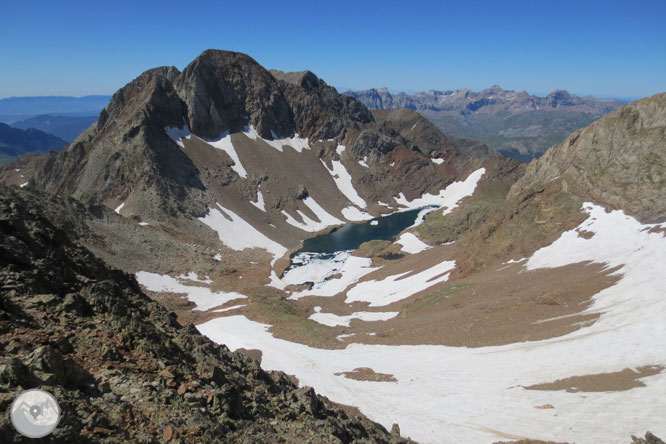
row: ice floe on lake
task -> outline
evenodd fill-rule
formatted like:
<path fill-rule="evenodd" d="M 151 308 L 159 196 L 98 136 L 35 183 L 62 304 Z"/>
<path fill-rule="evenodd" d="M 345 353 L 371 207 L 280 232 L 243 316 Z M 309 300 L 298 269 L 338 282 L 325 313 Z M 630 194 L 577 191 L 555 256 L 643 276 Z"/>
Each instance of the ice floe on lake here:
<path fill-rule="evenodd" d="M 283 290 L 289 285 L 298 285 L 311 282 L 312 288 L 305 290 L 294 292 L 289 297 L 294 300 L 307 296 L 331 297 L 342 292 L 367 274 L 379 269 L 379 267 L 371 267 L 372 259 L 352 256 L 350 251 L 342 251 L 334 254 L 302 253 L 292 258 L 292 266 L 286 270 L 281 280 L 274 276 L 269 285 Z"/>

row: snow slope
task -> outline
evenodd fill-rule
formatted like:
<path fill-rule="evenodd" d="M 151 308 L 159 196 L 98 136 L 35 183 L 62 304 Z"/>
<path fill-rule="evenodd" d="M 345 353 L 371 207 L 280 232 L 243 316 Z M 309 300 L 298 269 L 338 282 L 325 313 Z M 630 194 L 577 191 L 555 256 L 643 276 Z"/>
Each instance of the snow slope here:
<path fill-rule="evenodd" d="M 241 163 L 237 153 L 232 143 L 231 139 L 231 135 L 228 131 L 223 132 L 217 140 L 211 140 L 205 141 L 210 145 L 227 153 L 234 163 L 231 167 L 234 171 L 238 173 L 240 177 L 245 178 L 247 177 L 247 173 L 245 169 Z"/>
<path fill-rule="evenodd" d="M 197 219 L 216 231 L 221 242 L 228 247 L 238 251 L 250 248 L 260 248 L 264 249 L 270 253 L 276 258 L 283 256 L 287 251 L 285 247 L 267 237 L 242 218 L 232 211 L 223 207 L 217 202 L 219 209 L 215 208 L 210 208 L 209 213 L 204 217 Z"/>
<path fill-rule="evenodd" d="M 666 373 L 643 378 L 645 386 L 617 392 L 578 392 L 525 390 L 526 386 L 574 376 L 612 372 L 649 365 L 666 365 L 666 280 L 663 273 L 666 260 L 666 239 L 662 231 L 666 225 L 643 225 L 620 211 L 607 212 L 601 207 L 585 203 L 584 208 L 591 216 L 577 228 L 594 233 L 591 238 L 579 237 L 576 230 L 566 232 L 553 244 L 538 251 L 523 265 L 528 269 L 559 266 L 584 261 L 606 263 L 608 267 L 621 267 L 616 272 L 622 276 L 616 284 L 596 294 L 586 313 L 601 313 L 597 321 L 565 336 L 539 341 L 480 348 L 461 348 L 438 346 L 387 346 L 352 344 L 341 350 L 321 350 L 275 338 L 268 332 L 269 326 L 238 316 L 214 319 L 199 326 L 201 332 L 217 342 L 226 344 L 231 348 L 261 349 L 263 353 L 262 367 L 284 371 L 297 377 L 302 385 L 309 385 L 334 401 L 359 407 L 362 412 L 387 427 L 397 422 L 403 434 L 424 444 L 449 442 L 468 443 L 491 443 L 524 437 L 557 442 L 624 444 L 630 441 L 629 434 L 642 435 L 648 429 L 658 436 L 666 436 Z M 375 371 L 393 375 L 398 382 L 371 382 L 348 379 L 335 373 L 349 371 L 359 367 L 369 367 Z M 372 292 L 391 292 L 398 281 L 392 280 L 392 285 L 375 285 Z M 386 298 L 368 291 L 358 300 L 381 301 Z M 548 404 L 554 408 L 535 408 Z M 423 275 L 418 284 L 425 285 Z"/>
<path fill-rule="evenodd" d="M 434 205 L 445 207 L 442 214 L 446 215 L 456 208 L 459 202 L 464 198 L 473 194 L 478 182 L 486 171 L 485 168 L 480 168 L 469 175 L 464 181 L 454 182 L 449 185 L 437 194 L 426 194 L 411 201 L 407 200 L 403 193 L 400 193 L 398 197 L 394 197 L 395 202 L 404 207 L 403 211 L 410 209 L 420 208 L 425 206 Z"/>
<path fill-rule="evenodd" d="M 365 281 L 358 284 L 347 292 L 346 303 L 359 302 L 368 302 L 370 307 L 384 306 L 407 298 L 434 285 L 448 280 L 449 273 L 455 266 L 455 261 L 444 261 L 432 267 L 417 273 L 411 274 L 408 272 L 390 276 L 378 281 L 374 280 Z"/>
<path fill-rule="evenodd" d="M 144 271 L 136 272 L 136 278 L 139 283 L 151 291 L 160 292 L 169 292 L 187 295 L 188 300 L 194 303 L 196 306 L 194 310 L 201 311 L 205 311 L 233 300 L 248 298 L 240 293 L 232 292 L 213 292 L 208 287 L 187 285 L 183 284 L 183 281 L 194 281 L 190 276 L 179 276 L 177 279 L 167 275 L 161 275 Z M 196 280 L 196 273 L 189 273 L 194 275 Z"/>
<path fill-rule="evenodd" d="M 342 225 L 345 223 L 327 212 L 310 196 L 306 197 L 302 202 L 315 214 L 319 221 L 315 221 L 299 210 L 297 211 L 303 221 L 301 223 L 295 219 L 283 209 L 282 213 L 286 218 L 286 222 L 302 230 L 310 232 L 317 232 L 333 225 Z"/>
<path fill-rule="evenodd" d="M 322 162 L 333 178 L 338 188 L 347 199 L 355 205 L 361 208 L 368 208 L 365 200 L 360 197 L 354 187 L 352 181 L 352 177 L 342 163 L 342 162 L 336 160 L 332 161 L 332 168 L 329 169 L 325 162 L 322 159 Z"/>
<path fill-rule="evenodd" d="M 342 316 L 331 313 L 321 312 L 321 307 L 318 306 L 314 307 L 315 313 L 309 316 L 309 319 L 324 325 L 332 327 L 341 326 L 349 327 L 352 320 L 356 319 L 368 322 L 371 321 L 383 321 L 391 319 L 398 315 L 400 312 L 356 312 L 349 315 Z"/>
<path fill-rule="evenodd" d="M 431 248 L 430 246 L 421 241 L 415 234 L 407 232 L 409 233 L 404 233 L 394 242 L 402 246 L 401 251 L 412 254 L 415 254 L 426 250 Z"/>

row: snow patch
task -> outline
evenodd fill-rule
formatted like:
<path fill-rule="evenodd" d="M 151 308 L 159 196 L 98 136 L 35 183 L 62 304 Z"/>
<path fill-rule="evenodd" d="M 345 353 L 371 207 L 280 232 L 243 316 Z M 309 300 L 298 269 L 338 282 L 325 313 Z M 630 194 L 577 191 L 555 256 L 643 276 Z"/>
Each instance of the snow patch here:
<path fill-rule="evenodd" d="M 412 272 L 406 272 L 395 275 L 389 276 L 379 281 L 375 280 L 365 281 L 358 284 L 347 292 L 347 296 L 345 302 L 349 304 L 355 302 L 368 302 L 370 307 L 376 307 L 385 306 L 407 298 L 434 285 L 448 280 L 450 272 L 455 266 L 455 261 L 445 261 L 420 272 L 409 275 Z"/>
<path fill-rule="evenodd" d="M 257 192 L 257 201 L 250 201 L 250 203 L 262 211 L 266 212 L 264 198 L 262 193 L 259 189 Z"/>
<path fill-rule="evenodd" d="M 272 134 L 273 138 L 272 140 L 265 139 L 261 137 L 253 126 L 246 126 L 242 132 L 249 138 L 253 140 L 261 140 L 272 147 L 281 152 L 283 152 L 283 146 L 287 145 L 291 147 L 295 150 L 300 153 L 304 150 L 309 150 L 311 149 L 307 138 L 300 138 L 297 132 L 293 137 L 287 138 L 278 138 L 275 133 Z"/>
<path fill-rule="evenodd" d="M 25 186 L 29 185 L 29 182 L 25 182 L 25 183 L 19 185 L 20 188 L 24 188 Z"/>
<path fill-rule="evenodd" d="M 349 206 L 341 210 L 343 216 L 349 221 L 363 221 L 373 219 L 373 216 L 368 213 L 361 210 L 354 206 Z"/>
<path fill-rule="evenodd" d="M 505 262 L 503 263 L 506 264 L 514 264 L 522 262 L 528 259 L 526 258 L 520 258 L 522 259 L 514 260 L 512 259 Z"/>
<path fill-rule="evenodd" d="M 340 144 L 338 144 L 336 148 L 336 151 L 338 155 L 342 155 L 346 148 L 344 145 Z"/>
<path fill-rule="evenodd" d="M 274 256 L 275 260 L 284 255 L 288 250 L 283 246 L 267 237 L 242 218 L 232 211 L 223 207 L 217 202 L 219 209 L 215 208 L 210 208 L 208 214 L 204 217 L 197 219 L 218 233 L 218 236 L 221 242 L 228 247 L 238 251 L 250 248 L 259 248 L 264 249 Z"/>
<path fill-rule="evenodd" d="M 120 212 L 124 206 L 125 204 L 125 202 L 122 202 L 119 206 L 114 209 L 115 212 L 119 214 L 120 214 Z"/>
<path fill-rule="evenodd" d="M 167 275 L 163 275 L 142 271 L 136 273 L 136 278 L 138 282 L 150 291 L 159 292 L 168 292 L 182 294 L 186 294 L 189 301 L 193 302 L 197 307 L 193 310 L 202 311 L 206 311 L 210 309 L 236 299 L 243 299 L 247 297 L 239 293 L 233 292 L 213 292 L 208 287 L 184 285 L 179 278 L 177 279 Z"/>
<path fill-rule="evenodd" d="M 177 127 L 166 127 L 165 132 L 169 138 L 171 138 L 176 144 L 182 148 L 184 147 L 183 139 L 188 139 L 192 136 L 188 125 L 185 124 L 179 128 Z"/>
<path fill-rule="evenodd" d="M 367 206 L 365 200 L 360 197 L 353 186 L 352 177 L 341 162 L 336 160 L 332 161 L 332 167 L 330 170 L 323 159 L 322 162 L 333 178 L 339 190 L 355 205 L 361 208 L 366 208 Z"/>
<path fill-rule="evenodd" d="M 182 280 L 180 281 L 187 280 L 194 282 L 208 284 L 212 284 L 213 281 L 208 278 L 210 277 L 206 276 L 203 280 L 199 278 L 197 273 L 193 272 L 189 272 L 187 275 L 183 275 L 177 276 L 177 279 Z"/>
<path fill-rule="evenodd" d="M 443 163 L 444 163 L 444 159 L 440 158 L 431 158 L 432 162 L 439 165 Z"/>
<path fill-rule="evenodd" d="M 304 231 L 313 232 L 317 232 L 333 225 L 341 225 L 345 223 L 327 212 L 309 195 L 303 202 L 317 217 L 320 221 L 314 221 L 301 211 L 297 209 L 297 213 L 301 216 L 302 222 L 299 222 L 283 209 L 281 212 L 286 218 L 286 222 Z"/>
<path fill-rule="evenodd" d="M 397 239 L 395 243 L 402 245 L 401 251 L 412 254 L 415 254 L 426 250 L 431 248 L 431 247 L 419 239 L 415 234 L 408 232 L 409 233 L 404 233 Z"/>
<path fill-rule="evenodd" d="M 344 339 L 355 336 L 355 333 L 352 333 L 348 334 L 341 334 L 336 336 L 336 340 L 342 342 Z"/>
<path fill-rule="evenodd" d="M 247 177 L 247 173 L 245 169 L 241 163 L 238 155 L 232 143 L 231 139 L 231 135 L 229 131 L 225 131 L 220 135 L 218 139 L 214 140 L 205 140 L 205 142 L 217 149 L 224 151 L 230 157 L 234 163 L 231 167 L 240 177 L 245 178 Z"/>
<path fill-rule="evenodd" d="M 409 227 L 407 228 L 413 228 L 418 226 L 424 223 L 427 215 L 428 214 L 440 207 L 436 206 L 430 206 L 424 208 L 420 210 L 415 219 L 414 223 Z"/>
<path fill-rule="evenodd" d="M 435 205 L 446 207 L 441 214 L 446 215 L 456 208 L 459 202 L 464 198 L 473 194 L 478 182 L 486 171 L 485 168 L 480 168 L 469 175 L 464 181 L 454 182 L 447 186 L 446 189 L 440 191 L 439 194 L 425 194 L 421 197 L 410 201 L 407 200 L 403 193 L 400 193 L 398 197 L 394 197 L 395 202 L 403 206 L 403 211 L 410 209 L 414 209 L 426 206 Z"/>
<path fill-rule="evenodd" d="M 241 304 L 239 305 L 235 305 L 233 306 L 220 309 L 213 310 L 214 313 L 218 313 L 230 311 L 240 308 L 245 307 L 247 306 L 245 304 Z"/>
<path fill-rule="evenodd" d="M 397 316 L 400 312 L 356 312 L 346 316 L 342 316 L 331 313 L 327 313 L 321 312 L 321 307 L 317 306 L 313 308 L 316 312 L 309 316 L 309 319 L 321 324 L 332 327 L 341 326 L 349 327 L 352 320 L 356 319 L 367 322 L 376 321 L 385 321 L 393 318 Z"/>

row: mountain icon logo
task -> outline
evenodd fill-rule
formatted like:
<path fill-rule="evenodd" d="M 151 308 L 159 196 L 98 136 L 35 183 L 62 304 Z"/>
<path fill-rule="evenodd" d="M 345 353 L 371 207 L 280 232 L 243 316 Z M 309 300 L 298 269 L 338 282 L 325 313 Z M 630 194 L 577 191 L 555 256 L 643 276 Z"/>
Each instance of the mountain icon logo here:
<path fill-rule="evenodd" d="M 30 438 L 40 438 L 52 433 L 59 423 L 61 412 L 56 399 L 50 393 L 43 390 L 33 389 L 21 393 L 14 401 L 11 408 L 11 420 L 14 427 L 20 434 Z"/>

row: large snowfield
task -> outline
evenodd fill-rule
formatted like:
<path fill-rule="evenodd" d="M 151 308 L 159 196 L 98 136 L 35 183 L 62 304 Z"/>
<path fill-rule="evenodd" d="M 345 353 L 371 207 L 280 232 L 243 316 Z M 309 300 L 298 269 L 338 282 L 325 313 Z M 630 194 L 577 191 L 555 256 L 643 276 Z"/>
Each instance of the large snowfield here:
<path fill-rule="evenodd" d="M 579 392 L 527 390 L 523 387 L 573 376 L 613 372 L 650 365 L 666 365 L 666 281 L 663 274 L 666 261 L 666 239 L 660 230 L 666 226 L 644 225 L 620 211 L 607 212 L 601 207 L 587 203 L 583 207 L 591 216 L 577 228 L 595 234 L 581 238 L 576 230 L 566 232 L 553 244 L 539 250 L 522 265 L 527 270 L 591 261 L 619 268 L 615 273 L 622 277 L 616 284 L 596 294 L 591 305 L 584 313 L 600 313 L 596 322 L 564 336 L 540 341 L 479 348 L 460 348 L 440 346 L 390 346 L 351 344 L 340 350 L 323 350 L 274 338 L 268 330 L 270 326 L 236 316 L 217 318 L 197 326 L 203 334 L 232 348 L 260 349 L 263 353 L 262 368 L 269 370 L 281 370 L 296 376 L 302 385 L 309 385 L 334 401 L 359 407 L 362 412 L 387 427 L 398 422 L 403 434 L 423 443 L 488 443 L 525 437 L 559 442 L 624 444 L 630 440 L 629 434 L 643 435 L 648 429 L 658 436 L 666 436 L 666 373 L 640 379 L 646 386 L 618 392 Z M 398 382 L 372 382 L 349 379 L 335 373 L 350 371 L 359 367 L 369 367 L 375 371 L 393 375 Z M 388 283 L 384 287 L 375 285 L 361 300 L 382 301 L 381 292 L 393 289 Z M 433 277 L 427 273 L 422 276 L 421 286 Z M 547 404 L 554 408 L 536 408 Z"/>

